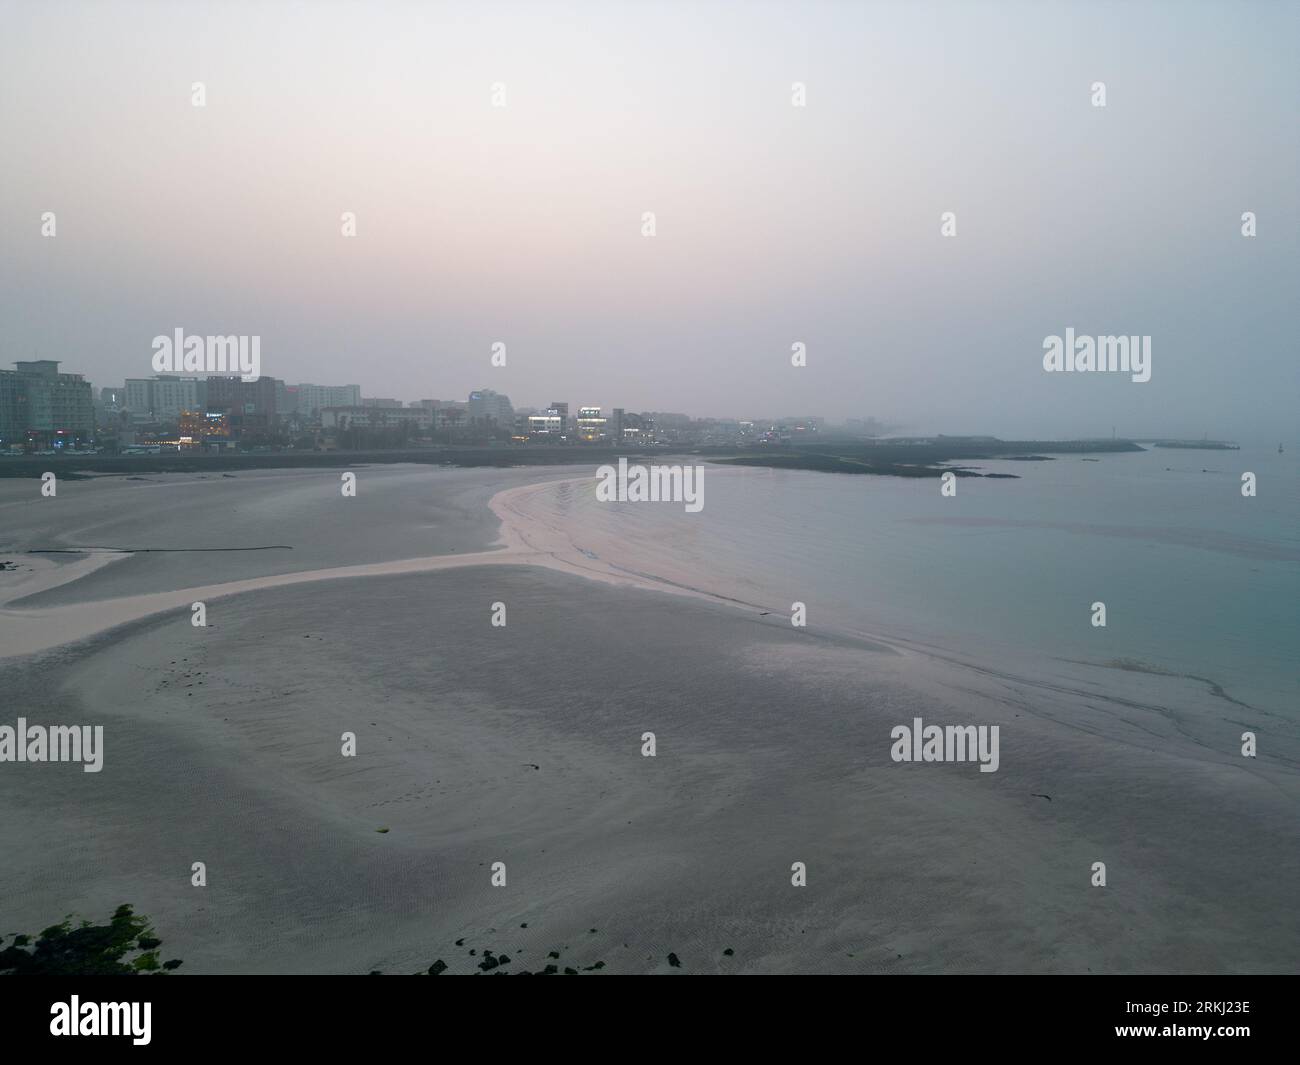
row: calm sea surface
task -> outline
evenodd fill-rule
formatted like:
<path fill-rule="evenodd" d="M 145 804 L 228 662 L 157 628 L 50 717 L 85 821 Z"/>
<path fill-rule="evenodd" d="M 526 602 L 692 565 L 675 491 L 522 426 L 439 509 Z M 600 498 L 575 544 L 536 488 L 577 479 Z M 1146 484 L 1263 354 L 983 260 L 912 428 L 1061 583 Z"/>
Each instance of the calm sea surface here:
<path fill-rule="evenodd" d="M 938 481 L 707 466 L 703 512 L 688 515 L 680 504 L 599 504 L 590 485 L 557 485 L 545 507 L 580 547 L 633 568 L 786 612 L 795 600 L 807 603 L 810 625 L 915 639 L 981 662 L 1011 655 L 1099 662 L 1123 661 L 1213 680 L 1235 699 L 1283 713 L 1295 713 L 1300 636 L 1300 472 L 1294 452 L 1151 450 L 1141 453 L 976 464 L 983 472 L 1016 473 L 1020 480 L 960 478 L 955 498 L 942 498 Z M 1256 498 L 1241 496 L 1241 472 L 1249 470 L 1259 478 Z M 1091 625 L 1093 602 L 1106 603 L 1107 627 Z"/>

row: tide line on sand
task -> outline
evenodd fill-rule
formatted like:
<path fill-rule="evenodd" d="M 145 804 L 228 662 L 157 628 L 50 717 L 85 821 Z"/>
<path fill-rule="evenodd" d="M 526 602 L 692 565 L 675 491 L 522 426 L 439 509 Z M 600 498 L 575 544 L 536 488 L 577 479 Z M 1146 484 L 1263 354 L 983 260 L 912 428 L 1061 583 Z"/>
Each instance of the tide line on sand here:
<path fill-rule="evenodd" d="M 278 574 L 170 591 L 48 607 L 24 608 L 9 605 L 19 600 L 77 580 L 131 554 L 117 551 L 88 549 L 86 557 L 71 563 L 38 565 L 32 573 L 0 591 L 0 660 L 40 652 L 94 636 L 114 627 L 193 604 L 255 591 L 321 581 L 416 574 L 484 565 L 535 565 L 616 585 L 640 587 L 721 602 L 734 601 L 666 580 L 633 573 L 594 557 L 575 546 L 563 530 L 529 513 L 526 505 L 532 497 L 561 483 L 583 483 L 591 478 L 569 478 L 514 487 L 494 494 L 488 505 L 500 522 L 500 533 L 492 549 L 464 554 L 440 555 Z"/>

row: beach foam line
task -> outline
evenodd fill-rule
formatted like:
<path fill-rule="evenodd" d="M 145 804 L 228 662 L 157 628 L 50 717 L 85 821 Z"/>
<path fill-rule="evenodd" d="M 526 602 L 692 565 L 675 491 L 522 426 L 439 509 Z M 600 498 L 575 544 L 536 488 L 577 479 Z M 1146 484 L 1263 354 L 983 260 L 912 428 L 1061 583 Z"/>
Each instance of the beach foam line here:
<path fill-rule="evenodd" d="M 593 479 L 585 477 L 535 483 L 503 490 L 491 498 L 489 506 L 500 521 L 500 532 L 492 550 L 462 554 L 440 555 L 279 574 L 142 595 L 33 608 L 9 607 L 14 601 L 74 581 L 130 554 L 98 551 L 89 552 L 86 558 L 62 565 L 50 563 L 7 588 L 0 602 L 0 659 L 36 653 L 95 636 L 110 629 L 168 611 L 245 593 L 322 581 L 419 574 L 484 565 L 533 565 L 621 586 L 639 587 L 734 605 L 738 602 L 694 588 L 625 570 L 581 551 L 560 528 L 537 520 L 525 510 L 526 499 L 562 483 L 582 483 Z"/>

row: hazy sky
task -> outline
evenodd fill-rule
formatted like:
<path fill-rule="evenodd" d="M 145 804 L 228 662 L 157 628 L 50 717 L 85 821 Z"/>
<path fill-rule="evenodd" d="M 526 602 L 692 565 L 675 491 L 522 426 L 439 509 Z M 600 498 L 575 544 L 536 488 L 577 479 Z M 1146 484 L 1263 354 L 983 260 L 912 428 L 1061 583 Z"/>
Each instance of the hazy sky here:
<path fill-rule="evenodd" d="M 1150 434 L 1293 440 L 1297 437 L 1299 5 L 1292 3 L 599 3 L 0 3 L 0 361 L 54 357 L 100 386 L 149 375 L 152 337 L 173 331 L 261 335 L 263 372 L 292 382 L 359 383 L 365 396 L 464 399 L 470 388 L 495 387 L 520 407 L 556 400 L 705 415 L 872 415 L 919 430 L 1045 436 Z M 1072 327 L 1080 334 L 1151 334 L 1153 378 L 1043 372 L 1043 339 Z M 1241 212 L 1256 212 L 1258 237 L 1241 236 Z M 340 235 L 342 212 L 356 212 L 358 236 Z M 956 212 L 957 236 L 940 236 L 942 212 Z M 507 367 L 489 365 L 493 342 L 507 344 Z M 793 81 L 807 84 L 807 107 L 791 106 Z M 789 365 L 794 342 L 807 344 L 807 367 Z M 44 211 L 57 214 L 57 237 L 40 235 Z M 206 83 L 207 107 L 190 105 L 194 81 Z M 656 213 L 657 236 L 640 235 L 644 211 Z M 1105 82 L 1107 107 L 1092 106 L 1092 82 Z M 492 106 L 492 84 L 505 83 L 506 107 Z"/>

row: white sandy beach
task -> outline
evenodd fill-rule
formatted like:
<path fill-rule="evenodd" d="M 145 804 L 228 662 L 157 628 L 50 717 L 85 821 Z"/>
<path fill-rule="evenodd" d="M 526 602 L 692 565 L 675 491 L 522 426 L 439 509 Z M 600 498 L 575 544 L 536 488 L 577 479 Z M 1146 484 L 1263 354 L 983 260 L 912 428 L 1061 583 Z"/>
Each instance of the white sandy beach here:
<path fill-rule="evenodd" d="M 1051 677 L 1030 676 L 903 640 L 796 630 L 766 603 L 741 603 L 688 567 L 644 573 L 611 542 L 578 544 L 536 504 L 556 489 L 521 474 L 417 478 L 433 494 L 467 490 L 492 506 L 478 549 L 432 554 L 245 577 L 137 595 L 106 595 L 115 568 L 170 561 L 108 552 L 2 573 L 5 718 L 105 725 L 105 767 L 94 775 L 66 765 L 0 765 L 0 887 L 8 931 L 37 931 L 71 911 L 100 919 L 125 900 L 150 917 L 182 972 L 416 972 L 442 957 L 453 972 L 475 972 L 482 949 L 508 953 L 515 968 L 604 965 L 600 972 L 1005 972 L 1288 971 L 1294 968 L 1298 779 L 1293 748 L 1247 762 L 1232 751 L 1240 714 L 1196 681 L 1058 662 Z M 999 724 L 1003 738 L 1000 770 L 982 775 L 973 765 L 907 766 L 889 760 L 890 728 L 914 718 Z M 98 513 L 114 491 L 134 500 L 132 522 L 164 524 L 152 542 L 174 544 L 177 525 L 204 524 L 203 499 L 223 508 L 230 483 L 162 490 L 121 482 L 85 486 L 87 505 Z M 371 478 L 368 506 L 383 507 L 412 487 L 409 472 Z M 193 492 L 192 513 L 146 508 L 139 500 Z M 459 503 L 432 522 L 433 547 L 456 525 Z M 208 628 L 189 625 L 191 602 L 208 604 Z M 285 565 L 289 559 L 222 559 L 221 566 Z M 1108 887 L 1089 885 L 1092 862 L 1107 862 Z M 491 603 L 508 603 L 509 625 L 490 626 Z M 194 860 L 208 864 L 208 887 L 190 886 Z M 357 734 L 358 757 L 340 757 L 342 733 Z M 808 887 L 790 885 L 794 861 L 807 863 Z M 268 478 L 271 502 L 299 481 Z M 494 861 L 508 866 L 506 887 L 489 884 Z M 644 732 L 657 734 L 657 756 L 641 756 Z M 244 484 L 242 496 L 263 512 L 258 485 Z M 79 585 L 100 590 L 82 602 L 68 601 Z"/>
<path fill-rule="evenodd" d="M 533 565 L 608 583 L 720 599 L 665 578 L 648 578 L 583 554 L 561 530 L 533 521 L 527 510 L 528 499 L 558 483 L 587 483 L 593 479 L 586 477 L 509 488 L 493 496 L 488 506 L 501 523 L 497 549 L 453 555 L 441 555 L 271 575 L 252 579 L 185 588 L 172 591 L 42 608 L 14 606 L 20 600 L 77 581 L 131 553 L 93 549 L 73 562 L 60 565 L 38 556 L 27 561 L 30 569 L 17 579 L 0 587 L 0 658 L 27 655 L 82 640 L 121 625 L 199 602 L 207 602 L 250 592 L 322 581 L 410 575 L 481 565 Z"/>

